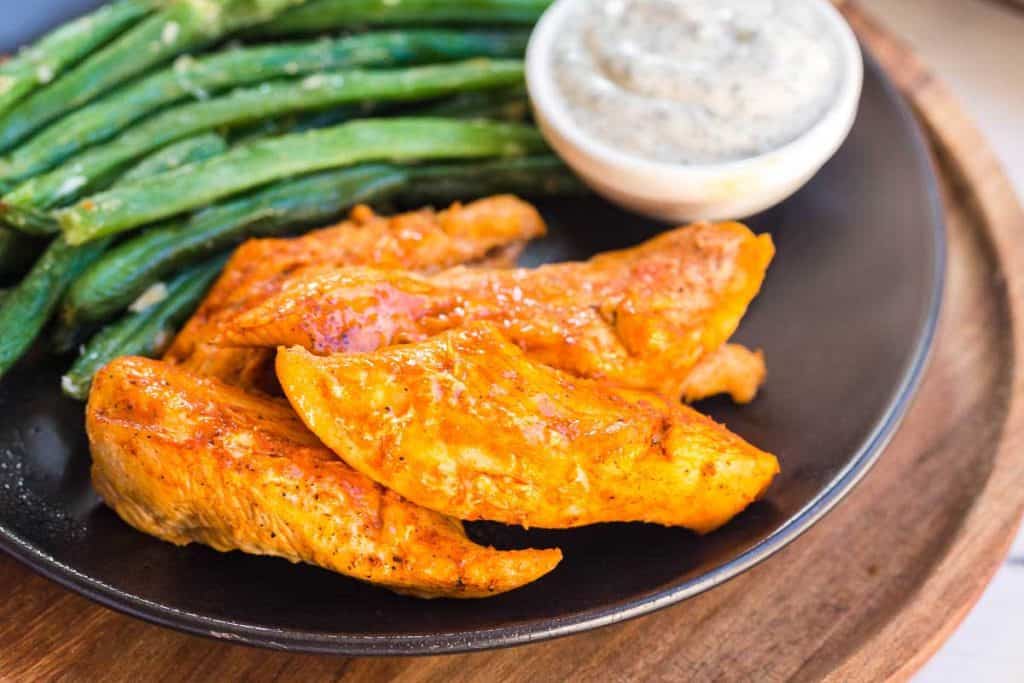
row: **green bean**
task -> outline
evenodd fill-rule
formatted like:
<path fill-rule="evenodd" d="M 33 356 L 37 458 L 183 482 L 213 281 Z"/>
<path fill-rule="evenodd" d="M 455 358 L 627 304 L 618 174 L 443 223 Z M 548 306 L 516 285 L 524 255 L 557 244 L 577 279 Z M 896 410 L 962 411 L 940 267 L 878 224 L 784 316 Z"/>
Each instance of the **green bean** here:
<path fill-rule="evenodd" d="M 378 67 L 464 59 L 474 57 L 522 57 L 528 36 L 525 32 L 464 32 L 448 30 L 412 30 L 401 32 L 383 32 L 349 37 L 331 41 L 315 41 L 295 44 L 237 48 L 206 57 L 183 56 L 171 67 L 164 69 L 59 120 L 0 161 L 0 179 L 9 184 L 49 170 L 88 146 L 108 140 L 132 124 L 158 109 L 192 98 L 203 100 L 234 87 L 320 72 L 369 66 Z"/>
<path fill-rule="evenodd" d="M 496 89 L 482 91 L 468 91 L 416 108 L 415 116 L 462 118 L 487 118 L 515 122 L 523 122 L 530 118 L 530 107 L 525 86 L 519 85 L 508 88 Z"/>
<path fill-rule="evenodd" d="M 373 201 L 394 193 L 407 178 L 404 168 L 384 165 L 365 165 L 286 181 L 235 200 L 202 211 L 188 219 L 152 228 L 118 246 L 88 268 L 70 287 L 62 304 L 62 319 L 75 326 L 104 320 L 123 310 L 145 292 L 153 283 L 189 263 L 239 243 L 249 237 L 272 234 L 329 220 L 355 204 Z"/>
<path fill-rule="evenodd" d="M 25 270 L 39 254 L 43 243 L 19 231 L 8 228 L 0 225 L 0 277 L 8 277 L 22 274 Z"/>
<path fill-rule="evenodd" d="M 0 330 L 5 331 L 0 337 L 0 378 L 4 375 L 25 353 L 37 337 L 58 304 L 62 295 L 69 284 L 94 260 L 105 250 L 110 240 L 101 239 L 84 246 L 72 246 L 62 237 L 58 237 L 49 246 L 23 280 L 13 289 L 0 306 Z"/>
<path fill-rule="evenodd" d="M 62 379 L 62 388 L 65 394 L 81 400 L 87 399 L 93 377 L 105 364 L 118 357 L 128 355 L 156 356 L 176 331 L 198 306 L 202 298 L 222 269 L 227 257 L 222 255 L 209 261 L 184 271 L 167 284 L 164 298 L 146 309 L 130 313 L 104 329 L 89 341 L 76 361 Z"/>
<path fill-rule="evenodd" d="M 384 104 L 379 106 L 372 103 L 345 105 L 320 112 L 293 114 L 282 117 L 264 120 L 250 126 L 231 131 L 231 142 L 237 145 L 246 144 L 266 138 L 306 131 L 335 125 L 355 119 L 383 115 L 385 110 Z"/>
<path fill-rule="evenodd" d="M 463 92 L 424 104 L 404 105 L 400 103 L 366 102 L 356 105 L 346 105 L 321 112 L 299 114 L 275 119 L 269 119 L 233 132 L 231 138 L 233 144 L 241 144 L 273 136 L 308 131 L 336 125 L 350 120 L 377 117 L 401 117 L 482 118 L 512 122 L 522 122 L 527 119 L 529 106 L 524 87 L 517 86 L 510 88 L 497 88 L 492 90 Z"/>
<path fill-rule="evenodd" d="M 287 177 L 371 161 L 388 160 L 399 162 L 435 159 L 458 159 L 523 155 L 547 149 L 537 129 L 517 124 L 425 118 L 396 118 L 392 119 L 352 121 L 339 126 L 255 142 L 214 158 L 93 196 L 55 214 L 69 242 L 76 244 L 124 231 L 204 206 L 223 198 Z"/>
<path fill-rule="evenodd" d="M 120 0 L 63 25 L 22 50 L 14 57 L 0 66 L 0 114 L 4 113 L 32 92 L 51 82 L 71 65 L 83 58 L 152 11 L 151 3 L 141 0 Z"/>
<path fill-rule="evenodd" d="M 169 0 L 158 12 L 143 20 L 49 86 L 26 98 L 0 119 L 0 151 L 7 151 L 44 125 L 110 91 L 113 87 L 178 55 L 210 45 L 231 32 L 270 20 L 285 9 L 303 4 L 306 0 Z"/>
<path fill-rule="evenodd" d="M 346 105 L 325 111 L 266 120 L 245 129 L 241 129 L 232 135 L 232 143 L 242 143 L 272 136 L 324 128 L 355 119 L 404 116 L 454 118 L 484 118 L 512 122 L 522 122 L 529 118 L 529 108 L 525 86 L 518 85 L 513 87 L 461 92 L 423 104 L 404 105 L 400 103 L 377 102 L 366 102 L 356 105 Z"/>
<path fill-rule="evenodd" d="M 118 181 L 126 183 L 173 170 L 185 165 L 217 156 L 225 152 L 228 148 L 227 143 L 222 136 L 214 133 L 206 133 L 171 144 L 155 152 L 124 173 Z"/>
<path fill-rule="evenodd" d="M 522 61 L 477 59 L 459 63 L 392 70 L 342 72 L 331 74 L 318 74 L 295 82 L 269 83 L 255 88 L 236 91 L 224 97 L 179 106 L 157 115 L 125 132 L 115 141 L 87 152 L 45 175 L 33 178 L 3 197 L 8 209 L 5 219 L 17 228 L 21 226 L 16 208 L 48 209 L 60 206 L 96 187 L 97 179 L 111 174 L 145 153 L 181 138 L 227 125 L 237 125 L 291 112 L 316 110 L 342 104 L 370 100 L 414 101 L 466 90 L 506 86 L 523 80 Z"/>
<path fill-rule="evenodd" d="M 588 192 L 586 187 L 559 158 L 553 155 L 472 163 L 430 164 L 410 167 L 408 183 L 397 196 L 404 205 L 474 199 L 495 194 L 509 193 L 531 198 L 582 196 Z"/>
<path fill-rule="evenodd" d="M 531 25 L 536 22 L 553 0 L 313 0 L 305 6 L 289 10 L 273 21 L 259 26 L 253 30 L 257 35 L 275 37 L 359 28 L 366 26 L 444 24 L 482 24 L 489 25 L 506 24 Z"/>
<path fill-rule="evenodd" d="M 2 214 L 2 225 L 13 228 L 27 235 L 40 237 L 56 235 L 60 230 L 59 223 L 48 213 L 43 210 L 38 210 L 31 207 L 24 207 L 6 203 L 0 199 L 0 214 Z M 104 177 L 109 177 L 109 174 L 104 174 Z"/>

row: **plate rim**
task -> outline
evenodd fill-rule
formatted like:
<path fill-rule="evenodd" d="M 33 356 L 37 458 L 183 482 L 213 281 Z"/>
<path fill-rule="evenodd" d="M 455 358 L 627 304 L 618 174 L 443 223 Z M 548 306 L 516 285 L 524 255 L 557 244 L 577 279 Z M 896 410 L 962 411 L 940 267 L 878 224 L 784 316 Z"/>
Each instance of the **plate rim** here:
<path fill-rule="evenodd" d="M 897 431 L 918 391 L 934 345 L 945 292 L 947 253 L 946 221 L 935 161 L 929 149 L 923 128 L 901 92 L 868 48 L 860 40 L 866 69 L 875 77 L 894 106 L 896 116 L 907 131 L 921 176 L 925 179 L 934 249 L 931 271 L 930 300 L 923 318 L 919 323 L 915 343 L 895 391 L 876 425 L 843 469 L 808 504 L 767 537 L 716 569 L 653 593 L 621 603 L 582 611 L 568 617 L 530 621 L 492 628 L 443 633 L 390 635 L 334 634 L 255 626 L 178 609 L 134 595 L 91 577 L 59 561 L 0 525 L 0 549 L 34 572 L 74 592 L 115 611 L 164 627 L 225 642 L 300 653 L 354 656 L 423 656 L 486 651 L 565 637 L 644 616 L 692 598 L 734 578 L 774 556 L 825 517 L 870 472 Z"/>

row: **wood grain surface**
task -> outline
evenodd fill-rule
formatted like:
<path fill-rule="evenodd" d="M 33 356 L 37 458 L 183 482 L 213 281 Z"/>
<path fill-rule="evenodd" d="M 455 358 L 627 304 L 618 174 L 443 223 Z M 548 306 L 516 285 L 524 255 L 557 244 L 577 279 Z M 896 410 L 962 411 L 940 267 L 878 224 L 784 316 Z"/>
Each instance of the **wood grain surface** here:
<path fill-rule="evenodd" d="M 558 681 L 571 680 L 760 681 L 800 680 L 873 681 L 906 678 L 931 656 L 974 604 L 1003 558 L 1024 510 L 1024 376 L 1016 367 L 1018 349 L 1024 348 L 1024 214 L 989 148 L 949 94 L 908 51 L 850 2 L 843 8 L 861 36 L 905 91 L 929 130 L 945 187 L 951 253 L 947 296 L 937 346 L 918 399 L 885 456 L 851 496 L 815 528 L 768 562 L 707 594 L 648 617 L 571 638 L 498 652 L 422 659 L 361 659 L 293 655 L 245 648 L 179 634 L 103 609 L 33 574 L 6 557 L 0 559 L 0 677 L 4 680 L 245 680 Z"/>

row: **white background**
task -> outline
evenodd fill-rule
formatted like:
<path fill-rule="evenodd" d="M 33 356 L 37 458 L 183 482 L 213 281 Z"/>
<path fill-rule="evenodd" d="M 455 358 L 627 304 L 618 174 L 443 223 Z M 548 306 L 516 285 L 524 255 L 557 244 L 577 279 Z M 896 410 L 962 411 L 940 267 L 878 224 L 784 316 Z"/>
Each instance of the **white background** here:
<path fill-rule="evenodd" d="M 957 94 L 962 104 L 984 131 L 1013 180 L 1019 196 L 1024 198 L 1024 9 L 1015 10 L 988 0 L 860 0 L 877 18 L 908 41 Z M 1024 534 L 1021 534 L 1006 565 L 960 629 L 918 677 L 914 683 L 1016 683 L 1024 681 Z"/>

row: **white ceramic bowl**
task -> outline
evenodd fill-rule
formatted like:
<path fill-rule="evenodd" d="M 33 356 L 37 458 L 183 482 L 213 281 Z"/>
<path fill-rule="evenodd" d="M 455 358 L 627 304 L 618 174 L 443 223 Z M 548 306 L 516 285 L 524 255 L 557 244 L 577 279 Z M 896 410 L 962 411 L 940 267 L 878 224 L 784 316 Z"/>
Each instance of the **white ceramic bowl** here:
<path fill-rule="evenodd" d="M 547 11 L 533 32 L 527 51 L 527 82 L 537 121 L 550 145 L 593 189 L 610 200 L 636 212 L 672 222 L 743 218 L 778 204 L 801 188 L 833 156 L 848 135 L 858 111 L 863 79 L 863 63 L 858 41 L 846 21 L 828 0 L 816 0 L 841 45 L 844 72 L 839 93 L 828 112 L 803 135 L 779 149 L 749 159 L 717 164 L 675 164 L 650 160 L 619 151 L 575 126 L 553 79 L 551 54 L 569 12 L 579 0 L 557 0 Z"/>

